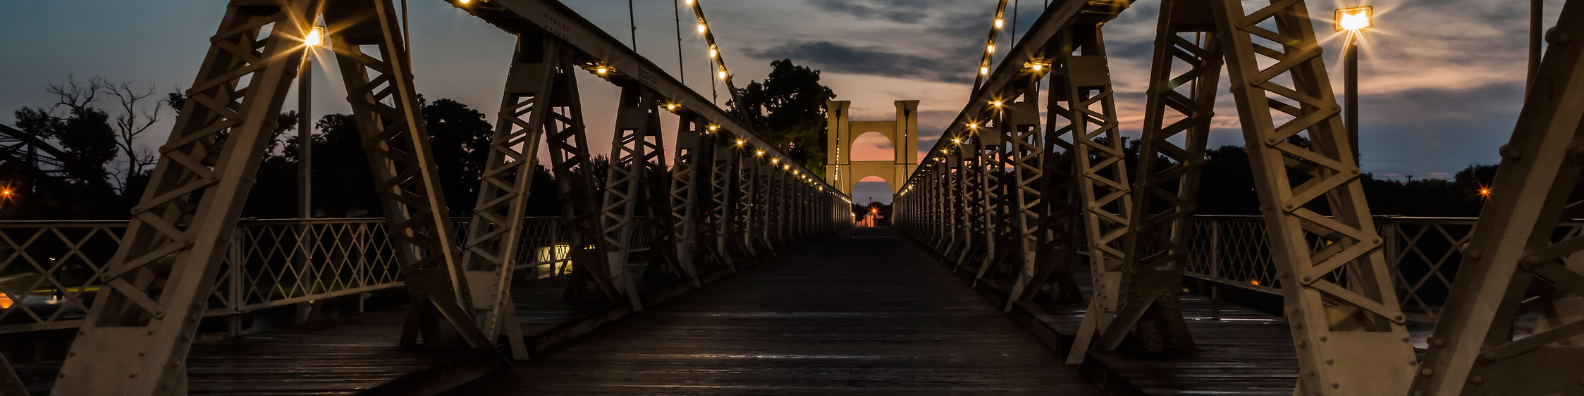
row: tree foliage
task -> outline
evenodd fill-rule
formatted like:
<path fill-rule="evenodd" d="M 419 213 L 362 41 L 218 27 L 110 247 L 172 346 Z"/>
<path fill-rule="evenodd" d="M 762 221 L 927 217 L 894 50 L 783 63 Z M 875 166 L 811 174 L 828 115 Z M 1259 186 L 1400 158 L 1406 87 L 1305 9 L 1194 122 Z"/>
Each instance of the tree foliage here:
<path fill-rule="evenodd" d="M 820 71 L 804 66 L 795 65 L 790 59 L 771 61 L 772 70 L 763 82 L 755 81 L 738 91 L 742 101 L 741 108 L 758 135 L 786 153 L 818 176 L 823 178 L 826 158 L 825 147 L 825 102 L 837 97 L 830 88 L 820 83 Z M 737 102 L 729 103 L 734 111 L 739 111 Z"/>

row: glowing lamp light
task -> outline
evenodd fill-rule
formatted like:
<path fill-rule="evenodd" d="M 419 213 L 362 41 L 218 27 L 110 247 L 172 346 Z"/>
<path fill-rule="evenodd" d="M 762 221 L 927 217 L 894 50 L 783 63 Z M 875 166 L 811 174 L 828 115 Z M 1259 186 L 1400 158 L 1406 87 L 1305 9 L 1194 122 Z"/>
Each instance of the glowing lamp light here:
<path fill-rule="evenodd" d="M 607 68 L 602 66 L 603 67 L 599 67 L 596 69 L 596 73 L 602 75 L 606 74 L 608 70 Z"/>
<path fill-rule="evenodd" d="M 458 0 L 459 3 L 465 5 L 471 3 L 471 0 Z"/>
<path fill-rule="evenodd" d="M 994 53 L 995 51 L 995 45 L 991 44 L 989 45 L 987 45 L 987 52 L 990 53 Z"/>
<path fill-rule="evenodd" d="M 714 131 L 718 129 L 718 125 L 710 125 L 708 128 L 709 131 Z"/>
<path fill-rule="evenodd" d="M 728 79 L 727 78 L 727 72 L 723 70 L 718 73 L 718 77 L 722 80 Z"/>
<path fill-rule="evenodd" d="M 305 35 L 304 44 L 309 47 L 314 48 L 321 46 L 325 44 L 325 37 L 327 34 L 325 27 L 314 27 Z"/>
<path fill-rule="evenodd" d="M 735 144 L 739 146 L 741 146 L 746 142 L 743 140 L 739 140 L 741 139 L 737 140 Z"/>
<path fill-rule="evenodd" d="M 1037 63 L 1032 65 L 1032 69 L 1036 71 L 1038 71 L 1042 70 L 1043 66 L 1044 65 L 1040 64 Z"/>
<path fill-rule="evenodd" d="M 691 5 L 693 4 L 693 0 L 685 0 L 685 4 L 687 5 Z"/>
<path fill-rule="evenodd" d="M 756 152 L 756 156 L 760 156 L 764 155 L 765 151 L 763 150 L 759 150 Z"/>
<path fill-rule="evenodd" d="M 952 139 L 953 144 L 961 144 L 961 140 L 957 138 L 953 138 L 955 139 Z"/>
<path fill-rule="evenodd" d="M 1482 188 L 1479 190 L 1479 194 L 1484 197 L 1488 197 L 1492 191 L 1488 188 Z M 5 196 L 9 196 L 9 192 L 7 192 Z"/>
<path fill-rule="evenodd" d="M 967 126 L 971 129 L 976 129 L 977 127 L 977 123 L 971 123 Z"/>
<path fill-rule="evenodd" d="M 4 190 L 0 190 L 0 197 L 8 198 L 12 197 L 14 193 L 11 189 L 2 189 Z"/>
<path fill-rule="evenodd" d="M 983 75 L 988 75 L 988 67 L 981 67 L 980 70 L 980 74 Z"/>
<path fill-rule="evenodd" d="M 1000 107 L 1002 106 L 1002 102 L 1000 101 L 992 101 L 991 104 L 996 107 Z"/>
<path fill-rule="evenodd" d="M 707 30 L 706 24 L 700 23 L 697 27 L 698 34 L 699 33 L 705 33 Z"/>
<path fill-rule="evenodd" d="M 773 163 L 771 164 L 777 164 L 779 163 L 779 159 L 777 158 L 772 158 L 771 162 Z"/>
<path fill-rule="evenodd" d="M 994 26 L 997 28 L 1002 28 L 1004 24 L 1004 23 L 1003 19 L 999 18 L 998 18 L 994 20 Z"/>
<path fill-rule="evenodd" d="M 1335 22 L 1334 26 L 1336 31 L 1351 31 L 1355 32 L 1372 27 L 1373 10 L 1371 6 L 1339 9 L 1335 11 Z"/>
<path fill-rule="evenodd" d="M 667 104 L 667 106 L 666 106 L 668 111 L 674 111 L 677 107 L 677 105 L 675 104 Z"/>

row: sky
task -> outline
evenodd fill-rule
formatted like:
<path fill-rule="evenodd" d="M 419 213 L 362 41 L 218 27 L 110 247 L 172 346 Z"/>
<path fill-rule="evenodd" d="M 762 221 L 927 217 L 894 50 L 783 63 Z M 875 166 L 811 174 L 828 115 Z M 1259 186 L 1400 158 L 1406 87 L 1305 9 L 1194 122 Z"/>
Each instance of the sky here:
<path fill-rule="evenodd" d="M 1367 34 L 1360 64 L 1361 167 L 1379 178 L 1448 178 L 1468 165 L 1498 163 L 1497 147 L 1508 140 L 1523 100 L 1529 11 L 1527 0 L 1308 0 L 1335 92 L 1341 92 L 1340 41 L 1331 30 L 1333 8 L 1374 5 L 1376 27 Z M 822 80 L 842 100 L 852 100 L 853 120 L 894 120 L 893 100 L 920 100 L 920 151 L 929 149 L 966 101 L 997 0 L 700 0 L 735 80 L 742 86 L 767 74 L 771 60 L 787 58 L 822 71 Z M 40 2 L 8 2 L 0 18 L 0 100 L 0 124 L 12 125 L 17 108 L 50 106 L 55 100 L 43 90 L 48 83 L 99 76 L 164 93 L 190 87 L 224 10 L 224 1 L 166 0 L 121 1 L 57 0 Z M 496 110 L 515 38 L 439 0 L 409 0 L 415 83 L 426 99 L 451 98 L 492 115 Z M 691 12 L 672 0 L 632 0 L 634 21 L 629 21 L 627 0 L 564 0 L 576 12 L 628 43 L 630 23 L 637 26 L 637 50 L 708 98 L 712 92 L 704 43 L 692 29 Z M 1135 138 L 1142 127 L 1144 95 L 1160 0 L 1141 0 L 1103 28 L 1124 134 Z M 617 88 L 584 74 L 580 79 L 590 143 L 596 154 L 608 154 Z M 324 61 L 313 76 L 312 114 L 349 113 L 343 87 Z M 1223 76 L 1210 146 L 1242 144 L 1235 109 Z M 861 137 L 853 148 L 854 160 L 890 158 L 891 143 L 875 135 Z M 1040 13 L 1043 0 L 1015 1 L 1017 37 Z M 853 194 L 855 202 L 891 201 L 885 182 L 867 181 Z M 164 143 L 175 117 L 167 108 L 143 145 L 152 149 Z M 1563 0 L 1545 0 L 1545 26 L 1555 25 Z M 676 14 L 683 22 L 679 73 Z M 296 93 L 290 93 L 284 109 L 297 109 Z M 675 127 L 674 117 L 663 118 L 668 136 Z M 999 46 L 1011 48 L 1011 36 L 1003 32 Z M 1261 4 L 1245 0 L 1246 9 Z"/>

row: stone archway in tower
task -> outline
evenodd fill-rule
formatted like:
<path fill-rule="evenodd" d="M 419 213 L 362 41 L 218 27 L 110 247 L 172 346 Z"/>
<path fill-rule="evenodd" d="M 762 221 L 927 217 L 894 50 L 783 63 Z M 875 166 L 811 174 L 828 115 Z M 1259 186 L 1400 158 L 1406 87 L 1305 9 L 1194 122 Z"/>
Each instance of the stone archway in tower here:
<path fill-rule="evenodd" d="M 828 183 L 842 189 L 843 193 L 851 195 L 859 181 L 872 175 L 888 181 L 905 180 L 912 171 L 918 167 L 918 128 L 917 115 L 918 101 L 914 100 L 894 101 L 896 112 L 895 119 L 890 121 L 851 121 L 850 116 L 850 101 L 827 101 L 827 149 L 826 178 Z M 890 142 L 890 155 L 877 158 L 866 156 L 855 157 L 854 145 L 861 139 L 868 143 L 876 134 Z M 894 195 L 900 185 L 894 182 L 886 182 Z"/>

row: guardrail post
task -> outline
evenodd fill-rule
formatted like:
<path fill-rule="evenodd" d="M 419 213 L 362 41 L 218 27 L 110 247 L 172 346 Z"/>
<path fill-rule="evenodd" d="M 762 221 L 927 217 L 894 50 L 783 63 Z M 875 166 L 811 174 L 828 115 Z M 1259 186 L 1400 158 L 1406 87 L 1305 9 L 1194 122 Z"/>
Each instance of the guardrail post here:
<path fill-rule="evenodd" d="M 1207 222 L 1210 226 L 1210 243 L 1208 263 L 1208 275 L 1213 279 L 1219 279 L 1222 262 L 1221 257 L 1221 235 L 1222 221 L 1216 220 Z M 1207 283 L 1210 285 L 1210 298 L 1220 300 L 1219 292 L 1221 288 L 1221 283 L 1212 281 Z"/>
<path fill-rule="evenodd" d="M 233 230 L 232 240 L 228 248 L 229 280 L 228 301 L 228 320 L 227 338 L 234 337 L 242 334 L 241 308 L 244 304 L 244 290 L 243 283 L 245 267 L 243 262 L 244 256 L 243 237 L 245 233 L 244 228 L 238 227 Z"/>

